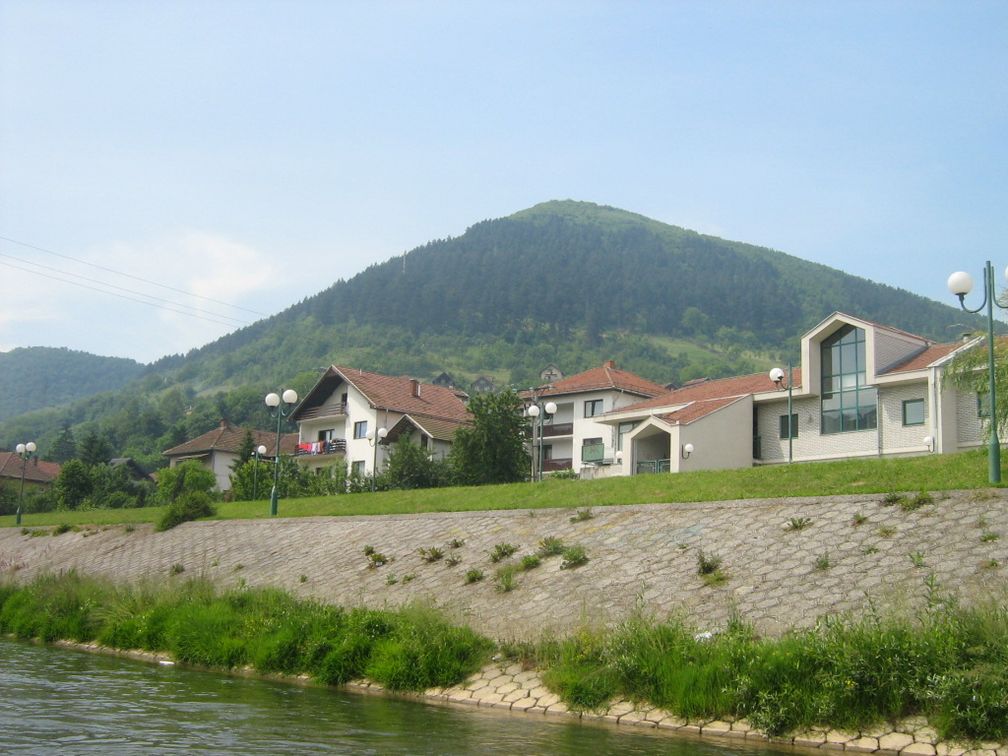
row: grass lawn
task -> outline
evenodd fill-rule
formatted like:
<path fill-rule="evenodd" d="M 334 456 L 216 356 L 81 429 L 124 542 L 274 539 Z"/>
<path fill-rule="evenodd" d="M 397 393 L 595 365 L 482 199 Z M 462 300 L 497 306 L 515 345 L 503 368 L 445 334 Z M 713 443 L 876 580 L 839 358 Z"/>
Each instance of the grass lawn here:
<path fill-rule="evenodd" d="M 282 517 L 366 515 L 563 507 L 569 508 L 650 503 L 673 503 L 869 493 L 932 491 L 983 488 L 988 486 L 986 449 L 950 455 L 931 455 L 903 458 L 870 458 L 830 462 L 777 465 L 742 469 L 630 476 L 590 481 L 548 479 L 542 482 L 473 487 L 391 491 L 281 500 L 278 511 Z M 23 515 L 23 526 L 105 524 L 155 522 L 163 511 L 163 506 L 138 509 L 117 509 L 29 514 Z M 269 501 L 219 502 L 216 519 L 247 519 L 269 517 Z M 0 527 L 14 527 L 14 515 L 0 516 Z"/>

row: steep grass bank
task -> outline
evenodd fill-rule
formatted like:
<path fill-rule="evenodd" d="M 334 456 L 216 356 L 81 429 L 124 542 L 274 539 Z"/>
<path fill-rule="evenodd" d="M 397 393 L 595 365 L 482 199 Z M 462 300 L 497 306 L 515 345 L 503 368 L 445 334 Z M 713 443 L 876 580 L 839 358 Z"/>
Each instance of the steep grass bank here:
<path fill-rule="evenodd" d="M 284 517 L 368 515 L 596 506 L 680 502 L 695 502 L 853 494 L 974 489 L 988 487 L 986 451 L 978 450 L 949 455 L 932 455 L 904 458 L 872 458 L 739 469 L 622 477 L 597 480 L 547 480 L 535 483 L 380 492 L 281 500 L 279 514 Z M 140 509 L 115 509 L 29 514 L 22 518 L 25 526 L 157 522 L 164 510 L 163 506 Z M 269 505 L 267 501 L 219 503 L 215 519 L 248 519 L 269 517 Z M 14 515 L 0 517 L 0 526 L 14 526 Z"/>
<path fill-rule="evenodd" d="M 698 637 L 684 622 L 658 622 L 638 617 L 609 630 L 583 630 L 566 638 L 502 650 L 544 670 L 544 681 L 574 710 L 595 710 L 617 696 L 648 702 L 684 717 L 743 717 L 770 734 L 817 725 L 854 729 L 915 714 L 924 714 L 945 738 L 992 740 L 1008 738 L 1008 608 L 1004 603 L 965 610 L 932 585 L 932 600 L 918 616 L 907 618 L 832 619 L 812 629 L 772 639 L 758 637 L 750 627 L 736 621 L 722 634 Z M 295 599 L 277 590 L 235 590 L 219 594 L 205 582 L 191 581 L 174 585 L 122 588 L 71 574 L 44 578 L 22 587 L 0 585 L 0 632 L 49 641 L 60 639 L 99 643 L 115 648 L 166 651 L 179 661 L 219 668 L 250 666 L 263 673 L 305 674 L 330 685 L 365 676 L 391 689 L 416 691 L 458 684 L 487 661 L 495 645 L 466 628 L 455 627 L 431 609 L 417 608 L 394 612 L 339 608 Z"/>

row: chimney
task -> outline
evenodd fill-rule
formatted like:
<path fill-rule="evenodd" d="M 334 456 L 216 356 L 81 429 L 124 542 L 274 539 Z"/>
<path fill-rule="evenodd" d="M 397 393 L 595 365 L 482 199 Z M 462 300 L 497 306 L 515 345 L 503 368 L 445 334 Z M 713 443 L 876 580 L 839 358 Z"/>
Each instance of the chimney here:
<path fill-rule="evenodd" d="M 611 369 L 615 369 L 616 365 L 614 360 L 610 359 L 603 363 L 603 367 L 606 368 Z"/>
<path fill-rule="evenodd" d="M 416 379 L 410 379 L 411 393 L 412 397 L 416 398 L 420 398 L 420 382 Z"/>

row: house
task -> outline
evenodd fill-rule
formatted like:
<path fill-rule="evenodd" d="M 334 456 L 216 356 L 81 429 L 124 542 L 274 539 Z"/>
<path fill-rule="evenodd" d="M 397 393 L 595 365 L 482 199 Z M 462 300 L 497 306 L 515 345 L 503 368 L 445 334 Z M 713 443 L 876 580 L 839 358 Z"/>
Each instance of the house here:
<path fill-rule="evenodd" d="M 541 383 L 553 383 L 563 378 L 564 376 L 562 372 L 555 364 L 551 363 L 541 370 L 539 375 Z"/>
<path fill-rule="evenodd" d="M 299 426 L 298 463 L 315 470 L 349 463 L 351 471 L 361 475 L 368 475 L 381 468 L 387 457 L 389 443 L 404 436 L 414 440 L 435 455 L 442 456 L 447 453 L 456 430 L 471 421 L 465 403 L 466 395 L 452 388 L 426 383 L 407 377 L 391 377 L 354 368 L 334 366 L 328 368 L 290 415 Z M 385 437 L 376 439 L 382 428 L 386 431 Z"/>
<path fill-rule="evenodd" d="M 21 456 L 14 452 L 0 452 L 0 485 L 14 486 L 15 493 L 20 489 L 23 469 L 25 488 L 37 488 L 49 486 L 59 475 L 61 467 L 58 463 L 41 460 L 34 455 L 29 459 L 23 461 Z"/>
<path fill-rule="evenodd" d="M 455 382 L 454 378 L 448 373 L 443 371 L 431 381 L 433 385 L 447 388 L 454 388 Z"/>
<path fill-rule="evenodd" d="M 615 427 L 599 422 L 604 414 L 665 393 L 665 387 L 619 368 L 610 359 L 601 366 L 519 393 L 527 404 L 554 402 L 558 411 L 543 421 L 541 448 L 535 450 L 543 461 L 543 472 L 571 469 L 585 476 L 607 475 L 608 470 L 599 469 L 612 465 L 622 447 L 622 441 L 631 426 Z"/>
<path fill-rule="evenodd" d="M 197 460 L 213 472 L 216 478 L 216 488 L 221 491 L 231 490 L 230 475 L 233 465 L 238 459 L 247 432 L 251 432 L 254 447 L 265 446 L 267 450 L 263 458 L 275 459 L 276 455 L 276 433 L 272 432 L 238 427 L 222 419 L 217 427 L 197 437 L 165 451 L 161 454 L 169 458 L 169 467 L 174 467 L 181 462 L 192 459 Z M 281 434 L 280 454 L 293 454 L 297 443 L 297 434 Z"/>
<path fill-rule="evenodd" d="M 488 376 L 483 375 L 477 377 L 471 384 L 470 386 L 472 393 L 492 393 L 495 389 L 495 383 L 493 378 Z"/>
<path fill-rule="evenodd" d="M 758 464 L 933 453 L 949 453 L 981 445 L 984 434 L 984 408 L 975 393 L 958 391 L 941 380 L 944 368 L 959 351 L 973 348 L 980 340 L 939 344 L 895 328 L 836 312 L 801 337 L 800 364 L 789 376 L 782 370 L 777 383 L 766 373 L 695 382 L 642 401 L 608 411 L 599 421 L 616 431 L 628 427 L 619 464 L 619 474 L 747 467 Z"/>

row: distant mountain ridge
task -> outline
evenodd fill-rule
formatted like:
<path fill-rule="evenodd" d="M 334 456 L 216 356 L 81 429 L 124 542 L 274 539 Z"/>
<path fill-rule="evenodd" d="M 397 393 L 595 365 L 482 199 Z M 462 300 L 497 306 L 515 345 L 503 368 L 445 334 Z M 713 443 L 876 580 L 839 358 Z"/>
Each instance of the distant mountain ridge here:
<path fill-rule="evenodd" d="M 61 424 L 109 429 L 117 450 L 155 458 L 161 449 L 211 428 L 221 418 L 263 427 L 262 394 L 279 386 L 307 389 L 328 364 L 344 364 L 391 375 L 410 375 L 427 381 L 446 370 L 464 386 L 478 375 L 488 375 L 500 386 L 526 387 L 537 382 L 540 369 L 553 362 L 569 375 L 615 357 L 619 366 L 659 383 L 754 372 L 796 354 L 798 336 L 837 310 L 941 341 L 950 341 L 949 325 L 967 323 L 979 328 L 984 321 L 947 305 L 770 249 L 701 234 L 612 207 L 568 200 L 546 202 L 508 216 L 476 223 L 458 237 L 432 241 L 334 284 L 277 314 L 182 355 L 169 355 L 136 372 L 114 401 L 100 397 L 59 411 L 50 410 L 0 424 L 0 443 L 29 432 L 35 438 L 51 437 Z M 142 431 L 131 432 L 131 418 L 144 418 Z M 335 266 L 319 265 L 320 277 Z M 34 381 L 42 381 L 44 371 L 33 371 Z"/>

